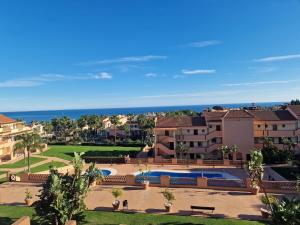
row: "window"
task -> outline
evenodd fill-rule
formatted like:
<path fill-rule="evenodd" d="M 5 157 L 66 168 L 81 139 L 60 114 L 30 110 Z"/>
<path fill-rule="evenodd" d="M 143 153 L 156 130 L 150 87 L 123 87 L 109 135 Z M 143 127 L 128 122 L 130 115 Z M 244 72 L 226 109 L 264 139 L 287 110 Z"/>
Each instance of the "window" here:
<path fill-rule="evenodd" d="M 202 133 L 205 133 L 205 129 L 202 129 Z"/>
<path fill-rule="evenodd" d="M 212 128 L 212 125 L 209 125 L 209 128 Z"/>
<path fill-rule="evenodd" d="M 190 142 L 190 147 L 194 147 L 194 142 Z"/>
<path fill-rule="evenodd" d="M 287 126 L 284 124 L 282 124 L 282 127 L 285 128 Z"/>
<path fill-rule="evenodd" d="M 165 136 L 169 136 L 169 131 L 167 130 L 165 130 Z"/>
<path fill-rule="evenodd" d="M 187 133 L 190 133 L 190 131 L 191 130 L 187 129 Z"/>
<path fill-rule="evenodd" d="M 199 141 L 198 143 L 198 147 L 202 147 L 202 142 Z"/>
<path fill-rule="evenodd" d="M 194 135 L 198 135 L 198 130 L 196 128 L 194 131 Z"/>
<path fill-rule="evenodd" d="M 256 126 L 259 128 L 262 126 L 260 125 Z"/>
<path fill-rule="evenodd" d="M 216 128 L 217 131 L 221 131 L 221 126 L 219 125 L 217 125 Z"/>
<path fill-rule="evenodd" d="M 277 131 L 278 129 L 277 125 L 276 124 L 272 126 L 273 130 L 273 131 Z"/>
<path fill-rule="evenodd" d="M 266 123 L 265 128 L 268 128 L 268 125 Z"/>

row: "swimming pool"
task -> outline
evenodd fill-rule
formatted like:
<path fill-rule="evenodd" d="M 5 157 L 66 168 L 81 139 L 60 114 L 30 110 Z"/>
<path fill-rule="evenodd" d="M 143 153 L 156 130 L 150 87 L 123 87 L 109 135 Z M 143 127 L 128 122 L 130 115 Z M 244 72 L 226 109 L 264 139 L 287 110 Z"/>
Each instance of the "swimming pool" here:
<path fill-rule="evenodd" d="M 117 173 L 118 172 L 114 169 L 110 168 L 100 168 L 96 171 L 99 171 L 99 174 L 101 170 L 101 173 L 104 175 L 102 176 L 116 175 Z"/>
<path fill-rule="evenodd" d="M 204 170 L 198 171 L 182 170 L 178 171 L 170 170 L 152 170 L 150 171 L 144 171 L 144 176 L 149 177 L 159 177 L 163 175 L 170 176 L 170 178 L 193 178 L 202 177 L 218 179 L 240 179 L 228 173 L 220 171 L 206 171 Z M 135 172 L 136 177 L 140 177 L 142 176 L 141 172 L 137 172 L 136 174 Z"/>

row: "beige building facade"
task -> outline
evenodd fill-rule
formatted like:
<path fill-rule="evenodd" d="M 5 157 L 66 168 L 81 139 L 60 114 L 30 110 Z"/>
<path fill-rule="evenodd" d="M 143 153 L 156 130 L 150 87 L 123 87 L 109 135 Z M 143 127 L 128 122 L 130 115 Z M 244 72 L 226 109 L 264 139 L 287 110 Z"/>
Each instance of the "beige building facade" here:
<path fill-rule="evenodd" d="M 13 149 L 13 147 L 15 143 L 15 137 L 23 133 L 30 132 L 32 128 L 25 126 L 26 125 L 22 122 L 18 121 L 15 120 L 0 114 L 0 162 L 7 161 L 13 159 L 15 156 Z"/>
<path fill-rule="evenodd" d="M 213 159 L 220 158 L 221 151 L 219 150 L 223 144 L 229 147 L 234 145 L 238 145 L 238 152 L 229 158 L 232 159 L 241 159 L 245 160 L 249 158 L 251 150 L 256 147 L 258 148 L 262 147 L 263 137 L 269 137 L 278 148 L 283 149 L 283 139 L 287 138 L 296 143 L 295 150 L 300 150 L 300 106 L 289 106 L 284 110 L 278 110 L 274 111 L 266 110 L 240 110 L 206 111 L 197 116 L 163 117 L 158 117 L 156 121 L 155 132 L 155 157 L 174 157 L 179 154 L 175 151 L 177 144 L 182 143 L 188 149 L 187 156 L 191 159 L 203 158 L 203 156 L 209 159 Z"/>

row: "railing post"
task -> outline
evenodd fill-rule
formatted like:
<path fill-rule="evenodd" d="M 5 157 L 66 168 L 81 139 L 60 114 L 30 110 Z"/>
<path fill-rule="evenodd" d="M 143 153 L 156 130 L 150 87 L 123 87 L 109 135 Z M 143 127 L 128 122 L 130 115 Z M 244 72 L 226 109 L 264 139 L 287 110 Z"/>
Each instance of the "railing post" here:
<path fill-rule="evenodd" d="M 229 159 L 224 159 L 223 161 L 223 165 L 226 166 L 230 166 L 230 162 Z"/>
<path fill-rule="evenodd" d="M 163 176 L 160 176 L 160 183 L 162 187 L 169 187 L 170 185 L 170 176 L 165 175 L 161 175 Z"/>
<path fill-rule="evenodd" d="M 136 184 L 135 179 L 135 175 L 129 174 L 130 175 L 126 175 L 126 184 L 129 185 L 135 185 Z"/>
<path fill-rule="evenodd" d="M 197 177 L 197 187 L 202 188 L 207 188 L 208 184 L 208 179 L 205 177 Z"/>
<path fill-rule="evenodd" d="M 150 164 L 153 164 L 154 162 L 154 158 L 147 158 L 147 162 Z"/>
<path fill-rule="evenodd" d="M 196 162 L 197 165 L 203 165 L 203 159 L 197 159 Z"/>
<path fill-rule="evenodd" d="M 177 165 L 177 158 L 172 158 L 171 161 L 172 165 Z"/>

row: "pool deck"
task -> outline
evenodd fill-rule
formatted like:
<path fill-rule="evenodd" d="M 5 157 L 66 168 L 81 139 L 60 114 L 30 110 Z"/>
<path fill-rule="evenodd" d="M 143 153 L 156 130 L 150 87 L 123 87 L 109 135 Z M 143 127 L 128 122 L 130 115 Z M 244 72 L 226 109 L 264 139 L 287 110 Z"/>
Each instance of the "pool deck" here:
<path fill-rule="evenodd" d="M 246 219 L 261 219 L 260 214 L 260 209 L 262 205 L 260 201 L 260 195 L 255 196 L 248 193 L 233 191 L 222 191 L 188 188 L 169 188 L 174 193 L 176 200 L 175 200 L 172 214 L 200 216 L 224 217 Z M 129 204 L 129 211 L 134 212 L 141 212 L 161 214 L 165 214 L 164 207 L 164 203 L 165 201 L 161 193 L 165 188 L 152 187 L 148 190 L 143 190 L 139 187 L 123 186 L 112 186 L 98 186 L 91 188 L 86 199 L 87 209 L 96 210 L 112 211 L 111 203 L 114 201 L 111 191 L 113 187 L 117 187 L 123 189 L 123 194 L 120 198 L 121 201 L 128 200 Z M 27 187 L 34 197 L 34 201 L 38 199 L 36 196 L 41 188 L 41 185 L 24 183 L 5 183 L 0 186 L 0 204 L 15 205 L 24 205 L 24 200 L 25 192 Z M 190 209 L 190 205 L 205 206 L 214 206 L 216 209 L 214 213 L 202 214 L 198 212 L 193 213 Z"/>
<path fill-rule="evenodd" d="M 230 174 L 241 179 L 244 179 L 248 177 L 246 172 L 245 169 L 238 168 L 222 167 L 214 167 L 216 168 L 201 166 L 201 167 L 193 165 L 187 167 L 186 165 L 161 165 L 149 164 L 147 165 L 148 169 L 146 170 L 188 170 L 203 171 L 201 170 L 216 172 L 225 172 Z M 146 166 L 142 164 L 142 165 L 139 166 L 135 164 L 96 164 L 97 169 L 98 168 L 109 168 L 114 169 L 117 171 L 117 175 L 123 175 L 132 174 L 139 171 L 139 169 L 141 169 L 145 170 Z M 84 168 L 88 168 L 89 164 L 86 164 Z"/>

